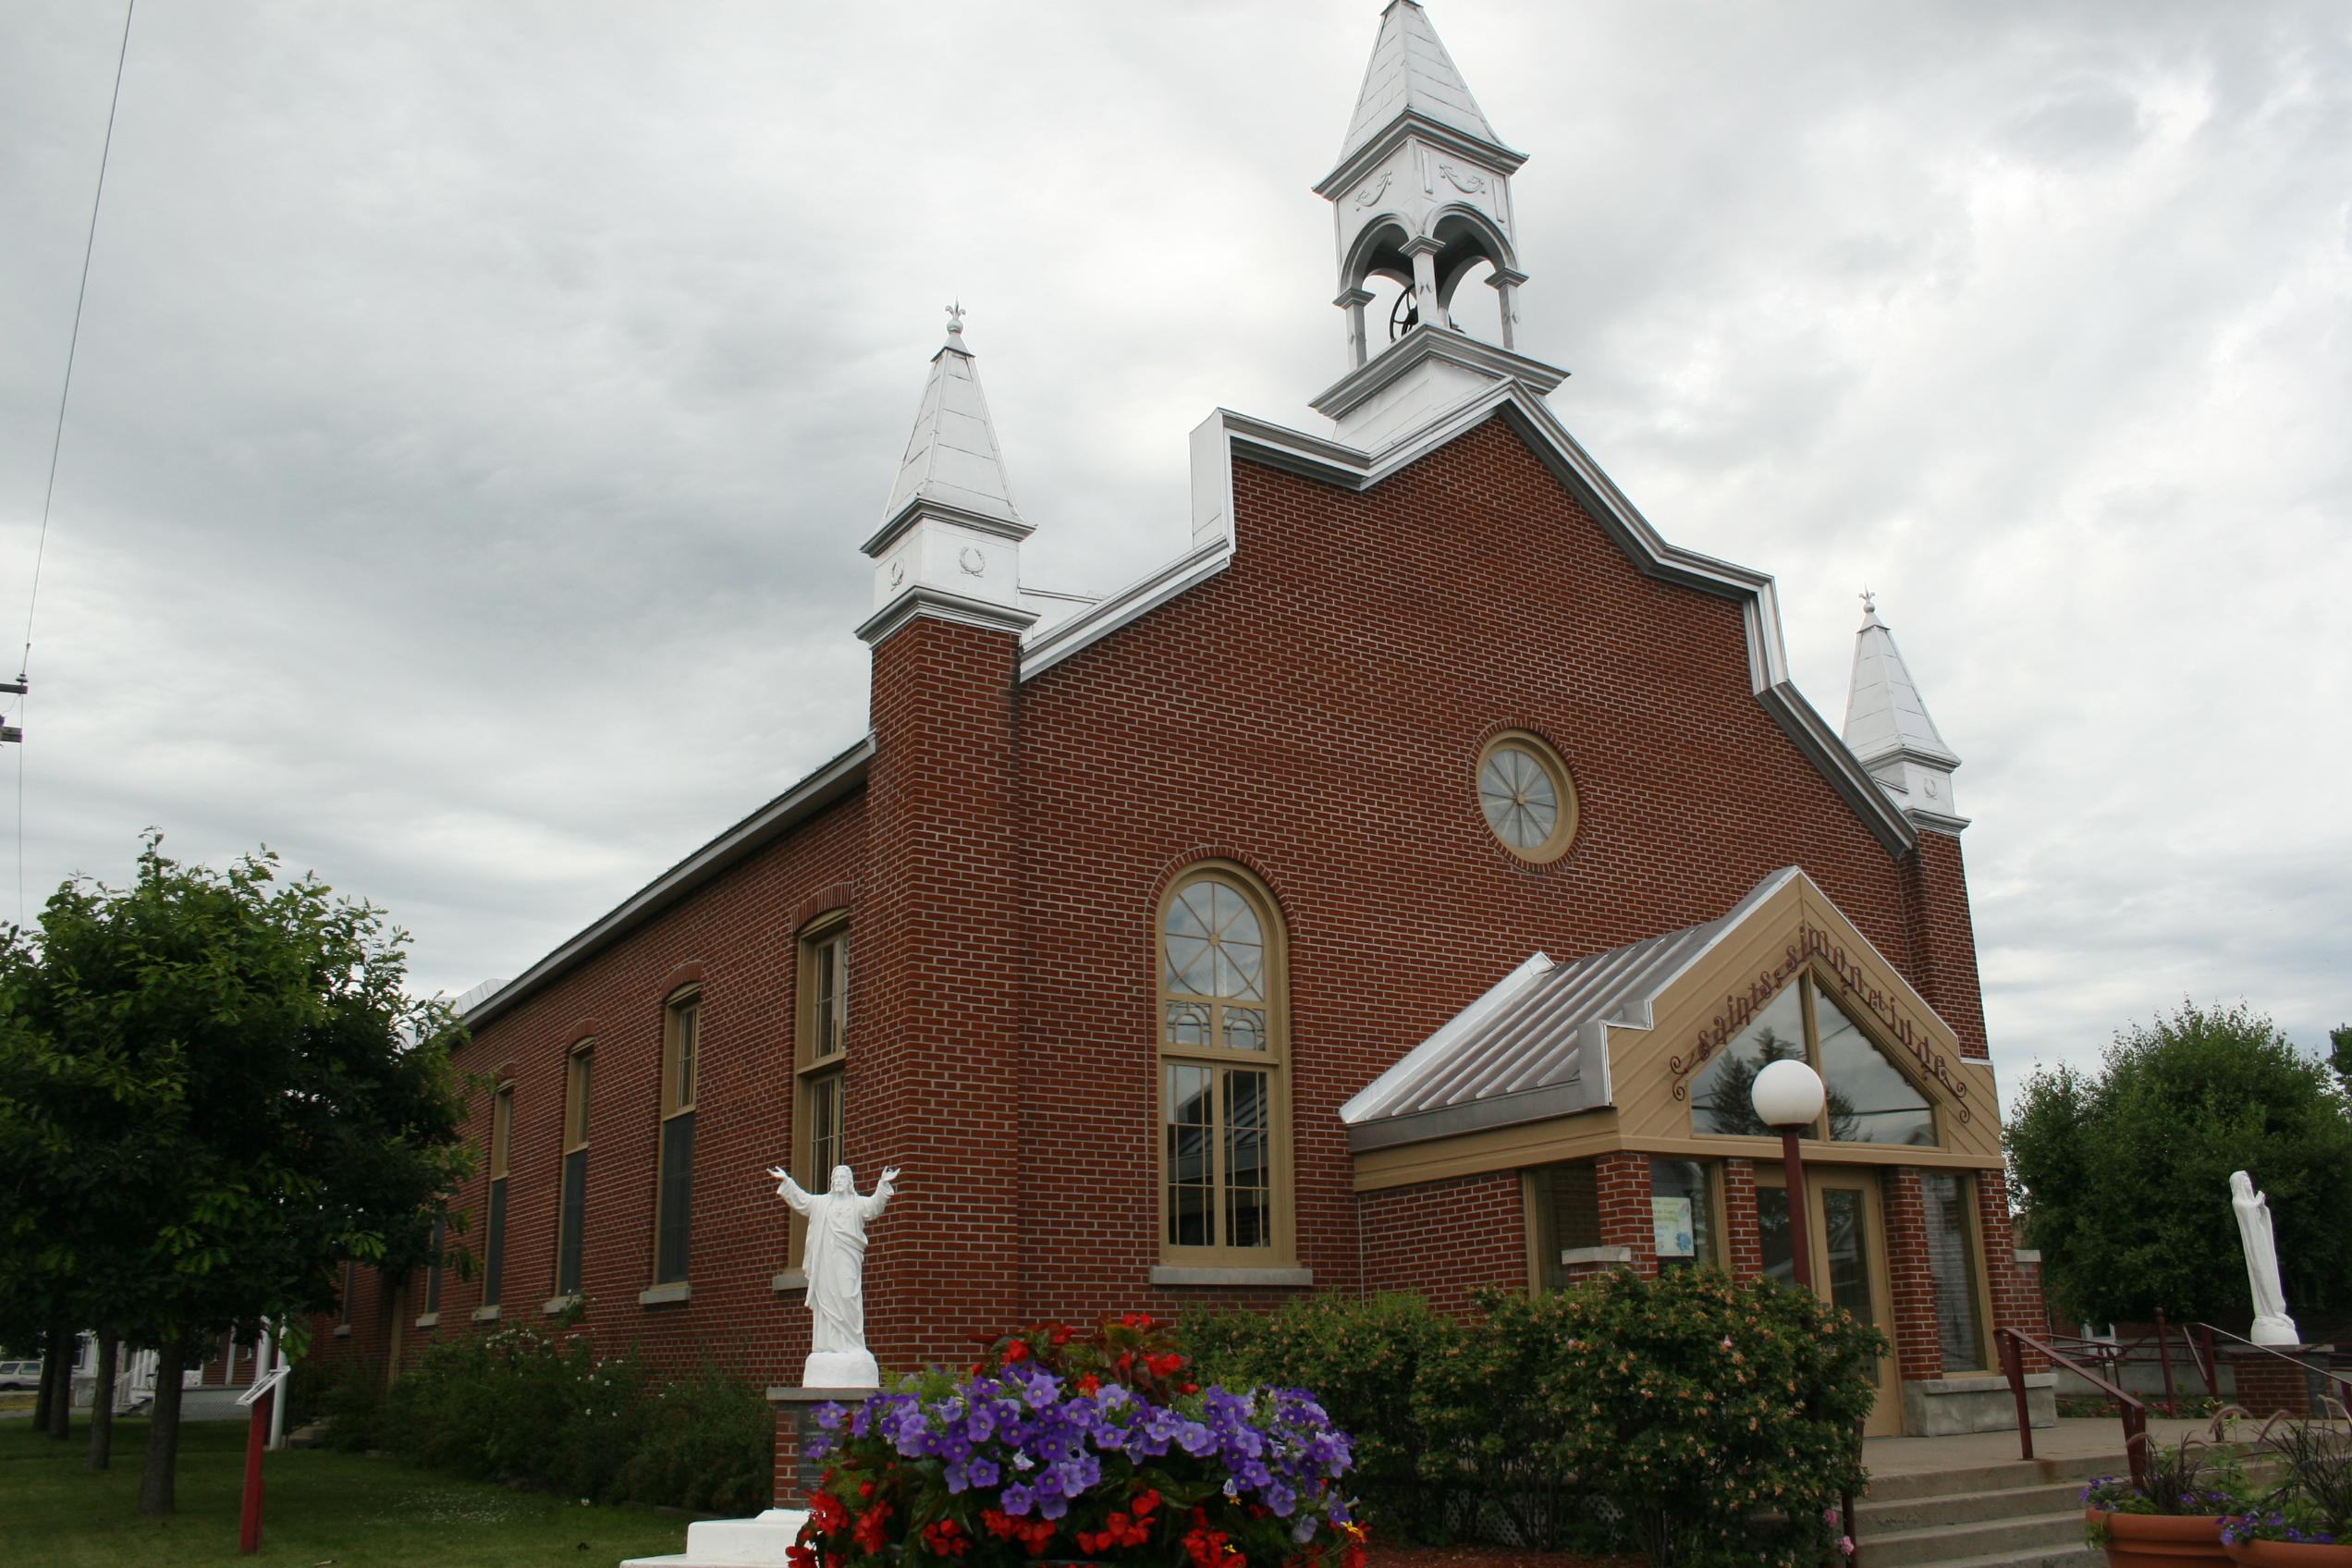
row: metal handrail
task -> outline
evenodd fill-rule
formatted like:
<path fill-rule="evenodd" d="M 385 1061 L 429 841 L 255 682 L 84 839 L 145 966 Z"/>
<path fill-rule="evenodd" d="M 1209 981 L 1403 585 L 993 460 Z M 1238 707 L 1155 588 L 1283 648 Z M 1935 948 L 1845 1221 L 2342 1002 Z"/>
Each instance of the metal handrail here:
<path fill-rule="evenodd" d="M 2272 1354 L 2298 1366 L 2307 1372 L 2315 1372 L 2341 1387 L 2345 1391 L 2344 1403 L 2352 1407 L 2352 1378 L 2337 1373 L 2326 1366 L 2315 1366 L 2274 1346 L 2261 1345 L 2231 1331 L 2201 1323 L 2196 1326 L 2209 1337 L 2216 1333 L 2251 1348 Z"/>
<path fill-rule="evenodd" d="M 2125 1454 L 2135 1487 L 2144 1488 L 2146 1479 L 2147 1409 L 2143 1403 L 2097 1373 L 2033 1337 L 2016 1329 L 2003 1328 L 1995 1329 L 2004 1372 L 2015 1401 L 2022 1460 L 2032 1461 L 2034 1455 L 2021 1347 L 2032 1349 L 2104 1390 L 2117 1402 L 2125 1436 Z"/>

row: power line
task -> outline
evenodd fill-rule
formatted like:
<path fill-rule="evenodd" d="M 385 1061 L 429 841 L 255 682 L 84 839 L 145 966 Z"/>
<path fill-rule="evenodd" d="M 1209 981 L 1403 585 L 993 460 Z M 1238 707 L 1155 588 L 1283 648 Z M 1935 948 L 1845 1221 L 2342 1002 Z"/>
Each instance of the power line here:
<path fill-rule="evenodd" d="M 29 595 L 20 668 L 13 691 L 28 705 L 30 651 L 61 447 L 99 216 L 136 0 L 126 0 L 126 12 L 88 229 L 52 447 Z M 24 802 L 22 751 L 18 753 L 17 800 L 17 874 L 20 925 L 25 919 L 23 832 Z"/>

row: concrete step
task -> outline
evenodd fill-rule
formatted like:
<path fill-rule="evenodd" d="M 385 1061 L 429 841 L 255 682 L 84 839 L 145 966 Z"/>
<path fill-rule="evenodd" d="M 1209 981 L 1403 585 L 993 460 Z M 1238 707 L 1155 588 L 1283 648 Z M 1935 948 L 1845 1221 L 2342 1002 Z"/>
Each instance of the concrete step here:
<path fill-rule="evenodd" d="M 2078 1489 L 2091 1477 L 2124 1474 L 2129 1467 L 2120 1448 L 2115 1453 L 2070 1458 L 2009 1462 L 1963 1468 L 1873 1476 L 1866 1496 L 1869 1502 L 1879 1503 L 1962 1493 L 1975 1493 L 2071 1483 Z"/>
<path fill-rule="evenodd" d="M 1979 1557 L 1941 1560 L 1936 1568 L 2102 1568 L 2107 1560 L 2103 1551 L 2077 1544 L 2070 1549 L 2030 1550 L 2018 1552 L 2001 1552 Z"/>
<path fill-rule="evenodd" d="M 2079 1508 L 2064 1512 L 1892 1532 L 1857 1540 L 1856 1568 L 1917 1568 L 1924 1564 L 1946 1565 L 1957 1560 L 1987 1559 L 2006 1562 L 2076 1550 L 2083 1546 L 2084 1517 Z"/>
<path fill-rule="evenodd" d="M 2052 1484 L 1932 1495 L 1888 1501 L 1874 1496 L 1857 1504 L 1856 1524 L 1858 1538 L 1987 1521 L 2048 1514 L 2079 1508 L 2080 1482 L 2072 1479 Z"/>

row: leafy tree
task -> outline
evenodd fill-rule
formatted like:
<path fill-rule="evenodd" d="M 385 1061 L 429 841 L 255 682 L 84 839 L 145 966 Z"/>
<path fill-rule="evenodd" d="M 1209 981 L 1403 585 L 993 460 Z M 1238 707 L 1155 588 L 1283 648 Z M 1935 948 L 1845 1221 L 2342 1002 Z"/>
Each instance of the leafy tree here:
<path fill-rule="evenodd" d="M 2245 1007 L 2203 1009 L 2186 1001 L 2175 1014 L 2122 1031 L 2094 1073 L 2063 1066 L 2027 1078 L 2005 1134 L 2026 1243 L 2043 1252 L 2042 1276 L 2052 1303 L 2084 1322 L 2148 1321 L 2160 1305 L 2175 1319 L 2211 1319 L 2249 1309 L 2249 1294 L 2229 1191 L 2230 1173 L 2243 1169 L 2270 1197 L 2284 1284 L 2293 1310 L 2336 1310 L 2352 1304 L 2352 1095 L 2326 1064 L 2298 1052 L 2267 1018 Z"/>
<path fill-rule="evenodd" d="M 71 879 L 46 904 L 37 934 L 11 928 L 0 944 L 0 1322 L 60 1312 L 161 1352 L 141 1513 L 173 1512 L 180 1372 L 196 1342 L 264 1317 L 291 1323 L 335 1307 L 339 1263 L 355 1257 L 397 1274 L 429 1261 L 443 1197 L 469 1168 L 459 1136 L 464 1102 L 447 1056 L 456 1034 L 447 1005 L 405 994 L 404 937 L 370 904 L 337 899 L 313 875 L 285 883 L 266 850 L 219 871 L 166 860 L 151 833 L 128 888 Z"/>

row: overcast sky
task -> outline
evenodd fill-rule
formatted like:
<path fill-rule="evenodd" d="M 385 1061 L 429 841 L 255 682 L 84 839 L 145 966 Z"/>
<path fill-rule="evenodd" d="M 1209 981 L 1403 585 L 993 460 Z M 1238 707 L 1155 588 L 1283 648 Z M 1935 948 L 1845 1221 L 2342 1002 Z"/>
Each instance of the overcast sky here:
<path fill-rule="evenodd" d="M 1321 429 L 1305 404 L 1344 369 L 1327 205 L 1307 189 L 1330 168 L 1376 30 L 1374 0 L 1229 4 L 278 4 L 141 0 L 131 37 L 50 529 L 20 764 L 27 907 L 76 870 L 121 880 L 148 824 L 182 857 L 217 860 L 263 841 L 407 925 L 426 989 L 509 975 L 864 729 L 868 566 L 855 549 L 878 520 L 949 300 L 962 298 L 1032 541 L 1023 575 L 1042 587 L 1112 590 L 1186 544 L 1185 433 L 1217 405 Z M 1523 349 L 1574 372 L 1551 405 L 1671 540 L 1776 573 L 1796 679 L 1835 724 L 1867 582 L 1954 750 L 1989 1012 L 2004 1091 L 2036 1060 L 2090 1060 L 2118 1025 L 2196 996 L 2266 1009 L 2307 1046 L 2352 1015 L 2352 11 L 2323 4 L 1681 4 L 1649 0 L 1437 0 L 1430 15 L 1502 139 L 1522 149 Z M 0 643 L 20 625 L 122 12 L 100 0 L 5 0 L 0 44 Z"/>

